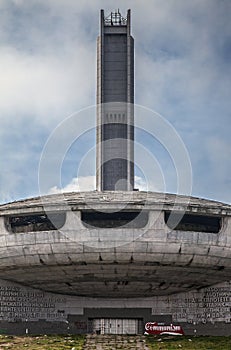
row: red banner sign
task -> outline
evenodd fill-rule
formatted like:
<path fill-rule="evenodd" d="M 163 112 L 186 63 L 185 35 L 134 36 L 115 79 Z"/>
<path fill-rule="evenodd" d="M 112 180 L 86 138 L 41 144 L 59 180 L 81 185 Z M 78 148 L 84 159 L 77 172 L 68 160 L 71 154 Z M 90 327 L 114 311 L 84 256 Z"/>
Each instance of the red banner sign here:
<path fill-rule="evenodd" d="M 174 324 L 167 325 L 163 324 L 159 324 L 156 322 L 149 322 L 145 324 L 145 334 L 161 335 L 165 334 L 170 335 L 184 335 L 184 332 L 181 326 L 179 325 L 172 325 Z"/>

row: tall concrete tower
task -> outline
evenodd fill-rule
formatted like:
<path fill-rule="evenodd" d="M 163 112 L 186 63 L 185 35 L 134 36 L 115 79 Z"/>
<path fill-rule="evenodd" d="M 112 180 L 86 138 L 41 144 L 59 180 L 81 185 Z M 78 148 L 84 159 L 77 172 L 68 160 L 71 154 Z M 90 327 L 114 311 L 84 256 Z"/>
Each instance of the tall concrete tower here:
<path fill-rule="evenodd" d="M 119 11 L 112 13 L 107 17 L 103 16 L 105 11 L 101 10 L 100 25 L 100 35 L 97 42 L 97 144 L 96 179 L 97 191 L 109 190 L 113 191 L 118 190 L 126 191 L 133 190 L 134 186 L 134 112 L 133 108 L 134 100 L 134 41 L 130 33 L 131 29 L 131 17 L 130 10 L 127 11 L 127 18 L 122 17 Z"/>

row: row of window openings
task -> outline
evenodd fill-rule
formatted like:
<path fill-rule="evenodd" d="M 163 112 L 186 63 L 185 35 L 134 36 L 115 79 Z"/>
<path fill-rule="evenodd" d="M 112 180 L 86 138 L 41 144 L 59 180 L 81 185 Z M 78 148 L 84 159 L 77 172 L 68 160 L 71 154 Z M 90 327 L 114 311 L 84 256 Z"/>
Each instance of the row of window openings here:
<path fill-rule="evenodd" d="M 106 120 L 109 121 L 113 121 L 111 120 L 116 121 L 125 121 L 125 114 L 111 114 L 113 113 L 109 114 L 107 112 L 106 116 Z"/>
<path fill-rule="evenodd" d="M 113 229 L 118 228 L 139 229 L 143 228 L 147 225 L 149 217 L 149 211 L 124 211 L 109 213 L 94 211 L 81 211 L 81 220 L 83 225 L 88 228 L 109 228 Z M 11 216 L 5 219 L 5 224 L 8 231 L 13 233 L 28 232 L 47 231 L 61 229 L 64 225 L 66 221 L 66 213 L 62 212 L 63 213 L 56 213 L 31 215 Z M 189 214 L 184 215 L 175 213 L 172 216 L 170 211 L 164 211 L 164 219 L 165 223 L 171 230 L 200 232 L 219 233 L 222 225 L 222 217 Z"/>

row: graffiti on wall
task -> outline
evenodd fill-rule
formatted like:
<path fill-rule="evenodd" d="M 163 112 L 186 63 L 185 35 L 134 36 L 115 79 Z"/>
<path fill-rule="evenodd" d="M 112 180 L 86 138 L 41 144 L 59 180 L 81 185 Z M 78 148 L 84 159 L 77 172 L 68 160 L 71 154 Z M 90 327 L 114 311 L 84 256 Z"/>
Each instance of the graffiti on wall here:
<path fill-rule="evenodd" d="M 68 315 L 72 314 L 83 315 L 83 307 L 105 307 L 105 301 L 101 300 L 82 300 L 77 297 L 72 296 L 63 296 L 44 292 L 30 288 L 21 286 L 17 284 L 5 281 L 0 281 L 0 321 L 7 321 L 11 322 L 24 321 L 35 321 L 42 320 L 67 322 Z M 178 322 L 198 323 L 231 322 L 231 282 L 225 282 L 225 283 L 196 291 L 167 296 L 156 297 L 140 300 L 141 307 L 152 307 L 152 313 L 160 315 L 172 315 L 173 321 Z M 121 301 L 122 304 L 129 308 L 135 308 L 139 307 L 139 299 L 126 300 L 125 304 Z M 113 303 L 107 302 L 107 307 L 110 308 Z M 117 304 L 115 307 L 121 307 L 121 303 Z M 86 324 L 80 326 L 86 328 Z"/>
<path fill-rule="evenodd" d="M 199 323 L 216 322 L 220 321 L 225 322 L 231 322 L 231 282 L 225 282 L 223 284 L 203 289 L 203 290 L 185 293 L 164 297 L 158 297 L 152 310 L 152 314 L 172 314 L 174 321 L 180 322 Z"/>
<path fill-rule="evenodd" d="M 19 286 L 15 286 L 10 284 L 11 285 L 0 285 L 0 320 L 3 320 L 11 322 L 15 322 L 20 320 L 25 321 L 29 320 L 32 321 L 36 321 L 40 319 L 45 319 L 48 321 L 60 321 L 64 320 L 66 316 L 64 310 L 59 309 L 59 304 L 65 303 L 65 299 L 61 297 L 57 297 L 38 291 L 34 291 L 31 289 L 27 289 Z"/>

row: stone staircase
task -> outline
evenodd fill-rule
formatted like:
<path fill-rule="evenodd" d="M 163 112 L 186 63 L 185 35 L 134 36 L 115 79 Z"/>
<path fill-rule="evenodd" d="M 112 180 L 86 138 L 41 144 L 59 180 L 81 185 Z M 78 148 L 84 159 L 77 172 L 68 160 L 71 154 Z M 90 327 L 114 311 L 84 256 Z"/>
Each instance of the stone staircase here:
<path fill-rule="evenodd" d="M 149 350 L 150 348 L 146 345 L 145 338 L 145 337 L 140 335 L 136 336 L 120 335 L 87 335 L 85 344 L 83 348 L 83 350 L 113 350 L 117 349 L 126 350 Z"/>

